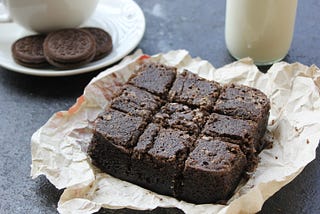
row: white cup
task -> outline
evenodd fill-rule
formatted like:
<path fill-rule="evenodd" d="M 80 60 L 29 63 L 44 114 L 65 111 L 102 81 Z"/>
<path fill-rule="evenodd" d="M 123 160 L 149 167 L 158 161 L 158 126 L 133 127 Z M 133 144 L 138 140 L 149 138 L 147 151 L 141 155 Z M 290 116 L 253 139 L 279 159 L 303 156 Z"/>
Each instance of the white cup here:
<path fill-rule="evenodd" d="M 298 0 L 227 0 L 226 9 L 225 38 L 227 47 L 231 55 L 237 59 L 247 57 L 251 57 L 256 65 L 263 65 L 272 64 L 284 58 L 288 52 L 292 41 L 293 36 L 296 12 Z"/>
<path fill-rule="evenodd" d="M 73 28 L 78 26 L 85 22 L 93 13 L 98 3 L 98 0 L 0 0 L 0 5 L 4 10 L 0 11 L 0 22 L 11 22 L 12 20 L 20 25 L 26 29 L 41 33 L 44 33 L 59 29 L 66 28 Z"/>

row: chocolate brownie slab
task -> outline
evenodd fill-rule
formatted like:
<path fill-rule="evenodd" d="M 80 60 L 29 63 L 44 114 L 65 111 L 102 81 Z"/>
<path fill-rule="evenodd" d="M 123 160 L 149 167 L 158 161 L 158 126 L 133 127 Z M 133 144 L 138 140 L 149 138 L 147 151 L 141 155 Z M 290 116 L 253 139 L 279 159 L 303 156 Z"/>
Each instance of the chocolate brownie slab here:
<path fill-rule="evenodd" d="M 134 117 L 118 111 L 110 109 L 108 109 L 96 119 L 93 135 L 93 139 L 89 147 L 88 152 L 92 160 L 92 162 L 102 170 L 121 179 L 125 179 L 130 172 L 130 168 L 132 148 L 136 145 L 138 138 L 146 125 L 146 122 L 140 117 Z"/>
<path fill-rule="evenodd" d="M 178 197 L 183 200 L 194 203 L 213 203 L 222 200 L 226 200 L 233 192 L 239 183 L 244 168 L 246 164 L 246 157 L 242 152 L 238 145 L 233 144 L 219 140 L 215 140 L 207 137 L 197 140 L 197 147 L 190 154 L 185 164 L 181 189 L 179 190 L 180 194 Z"/>
<path fill-rule="evenodd" d="M 185 105 L 177 103 L 167 103 L 167 104 L 163 106 L 159 112 L 155 115 L 154 120 L 156 122 L 160 124 L 164 127 L 168 127 L 178 129 L 183 131 L 187 131 L 189 134 L 194 135 L 192 134 L 198 135 L 201 131 L 202 127 L 204 124 L 208 115 L 209 114 L 199 109 L 192 109 L 189 107 Z"/>
<path fill-rule="evenodd" d="M 119 178 L 133 183 L 158 193 L 175 197 L 193 203 L 218 203 L 228 199 L 231 195 L 242 177 L 253 171 L 257 163 L 262 130 L 260 121 L 263 110 L 268 109 L 268 99 L 264 100 L 263 96 L 246 86 L 226 86 L 220 97 L 220 84 L 203 79 L 189 72 L 185 71 L 174 80 L 175 70 L 159 64 L 143 64 L 138 72 L 131 77 L 120 94 L 113 99 L 109 109 L 97 119 L 92 142 L 89 151 L 94 164 L 104 171 Z M 229 109 L 223 102 L 233 103 L 240 100 L 240 114 L 234 113 L 237 109 Z M 244 105 L 249 109 L 259 109 L 250 117 L 246 117 Z M 241 94 L 232 98 L 233 94 Z M 262 99 L 255 99 L 256 95 Z M 213 108 L 218 101 L 217 107 Z"/>
<path fill-rule="evenodd" d="M 218 99 L 214 108 L 214 111 L 218 113 L 236 117 L 242 119 L 248 120 L 252 120 L 258 123 L 260 138 L 264 135 L 269 117 L 270 103 L 266 95 L 258 89 L 242 85 L 229 84 L 229 85 L 224 86 L 220 95 L 219 99 Z"/>
<path fill-rule="evenodd" d="M 210 81 L 200 77 L 197 75 L 186 70 L 179 74 L 178 74 L 176 79 L 169 93 L 169 100 L 172 102 L 176 102 L 181 103 L 203 109 L 209 111 L 211 111 L 219 95 L 220 91 L 220 84 L 214 81 Z"/>
<path fill-rule="evenodd" d="M 138 72 L 131 76 L 131 77 L 128 82 L 128 83 L 140 88 L 147 90 L 149 92 L 164 98 L 167 96 L 167 93 L 171 87 L 176 75 L 176 68 L 160 64 L 152 63 L 144 63 L 140 68 Z"/>
<path fill-rule="evenodd" d="M 146 119 L 149 119 L 154 112 L 158 109 L 162 102 L 160 98 L 146 91 L 130 85 L 125 85 L 123 88 L 122 93 L 111 102 L 111 107 L 118 110 L 129 114 L 130 115 L 136 116 L 140 116 Z"/>

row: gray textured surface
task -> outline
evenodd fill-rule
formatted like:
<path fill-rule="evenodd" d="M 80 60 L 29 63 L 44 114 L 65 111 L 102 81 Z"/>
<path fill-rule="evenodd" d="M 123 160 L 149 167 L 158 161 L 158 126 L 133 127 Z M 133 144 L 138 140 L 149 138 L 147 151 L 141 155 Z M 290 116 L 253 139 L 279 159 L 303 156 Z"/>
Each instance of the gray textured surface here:
<path fill-rule="evenodd" d="M 29 177 L 31 160 L 30 153 L 30 138 L 33 132 L 46 122 L 53 113 L 60 110 L 64 110 L 71 106 L 82 92 L 85 86 L 99 71 L 77 76 L 53 78 L 32 77 L 16 73 L 0 68 L 0 129 L 1 133 L 0 140 L 1 147 L 0 152 L 0 213 L 56 213 L 56 205 L 59 197 L 62 192 L 57 190 L 42 176 L 34 180 Z M 209 61 L 217 67 L 229 63 L 234 60 L 229 56 L 224 43 L 224 23 L 225 1 L 219 0 L 178 0 L 172 1 L 136 0 L 145 12 L 147 23 L 146 33 L 139 47 L 143 49 L 145 53 L 154 54 L 163 51 L 182 48 L 189 50 L 192 56 L 198 56 Z M 320 157 L 309 164 L 296 179 L 277 193 L 266 202 L 261 212 L 262 214 L 273 213 L 320 213 Z M 307 65 L 315 64 L 320 66 L 320 12 L 320 0 L 304 0 L 299 2 L 294 39 L 289 53 L 285 60 L 289 62 L 298 61 Z M 144 213 L 181 213 L 177 210 L 167 209 L 158 209 L 154 212 L 141 212 Z M 126 210 L 114 211 L 104 210 L 100 213 L 141 213 L 137 211 Z M 320 155 L 319 148 L 316 154 Z"/>

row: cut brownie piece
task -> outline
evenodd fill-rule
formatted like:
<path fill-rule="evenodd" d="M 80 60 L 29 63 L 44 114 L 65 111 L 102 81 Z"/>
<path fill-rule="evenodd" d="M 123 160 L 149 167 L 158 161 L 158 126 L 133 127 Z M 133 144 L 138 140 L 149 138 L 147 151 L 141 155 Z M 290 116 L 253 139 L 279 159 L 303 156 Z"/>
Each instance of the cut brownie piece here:
<path fill-rule="evenodd" d="M 164 64 L 148 63 L 147 63 L 142 65 L 137 73 L 131 76 L 128 82 L 128 83 L 140 88 L 144 89 L 163 98 L 165 98 L 172 85 L 173 81 L 175 80 L 176 74 L 176 68 L 163 65 Z"/>
<path fill-rule="evenodd" d="M 114 144 L 126 147 L 127 148 L 131 148 L 135 146 L 139 136 L 143 131 L 146 125 L 146 123 L 143 118 L 129 115 L 119 111 L 111 109 L 107 109 L 107 110 L 98 116 L 102 120 L 98 120 L 95 127 L 95 131 L 99 131 L 108 140 Z"/>
<path fill-rule="evenodd" d="M 99 130 L 99 127 L 94 133 L 91 143 L 88 149 L 88 153 L 91 158 L 93 164 L 97 167 L 104 172 L 108 173 L 120 179 L 125 179 L 130 173 L 131 155 L 131 151 L 130 149 L 120 145 L 114 144 L 105 138 L 104 134 L 105 134 L 103 130 Z M 97 124 L 102 123 L 101 119 L 97 119 Z"/>
<path fill-rule="evenodd" d="M 191 148 L 193 148 L 194 138 L 182 131 L 162 128 L 159 130 L 156 125 L 152 125 L 145 131 L 151 133 L 151 137 L 141 136 L 137 145 L 134 149 L 133 156 L 132 155 L 131 179 L 129 178 L 132 182 L 146 188 L 158 193 L 172 196 L 176 196 L 175 190 L 177 184 L 176 182 L 181 175 L 184 166 L 184 162 Z M 156 132 L 158 132 L 156 137 Z"/>
<path fill-rule="evenodd" d="M 152 114 L 154 114 L 162 102 L 160 98 L 146 91 L 130 85 L 125 85 L 123 88 L 122 93 L 111 102 L 111 107 L 118 110 L 129 114 L 135 116 L 140 116 L 146 119 L 149 119 Z"/>
<path fill-rule="evenodd" d="M 223 88 L 219 98 L 215 104 L 214 111 L 218 113 L 236 117 L 242 119 L 248 120 L 252 120 L 258 123 L 260 137 L 262 137 L 265 133 L 269 116 L 270 104 L 269 100 L 265 94 L 258 89 L 242 85 L 229 84 Z"/>
<path fill-rule="evenodd" d="M 178 74 L 176 79 L 169 93 L 169 101 L 174 102 L 182 103 L 187 105 L 197 107 L 209 111 L 211 111 L 219 95 L 220 87 L 219 83 L 214 81 L 210 81 L 200 77 L 186 70 L 179 74 Z"/>
<path fill-rule="evenodd" d="M 150 123 L 145 130 L 141 136 L 140 136 L 136 146 L 133 151 L 133 158 L 136 159 L 141 159 L 153 146 L 155 139 L 157 136 L 161 127 L 160 126 L 159 124 Z"/>
<path fill-rule="evenodd" d="M 118 111 L 110 109 L 108 109 L 96 119 L 93 135 L 93 139 L 89 147 L 88 152 L 94 164 L 102 170 L 121 179 L 125 179 L 130 172 L 131 154 L 132 149 L 135 145 L 146 124 L 144 120 L 140 117 L 134 117 Z"/>
<path fill-rule="evenodd" d="M 197 147 L 190 154 L 186 161 L 183 173 L 182 187 L 179 191 L 180 193 L 179 198 L 188 202 L 195 203 L 212 203 L 227 199 L 233 192 L 237 186 L 241 178 L 247 160 L 238 145 L 233 144 L 208 137 L 197 140 Z"/>
<path fill-rule="evenodd" d="M 157 113 L 154 118 L 154 121 L 162 125 L 162 127 L 168 127 L 186 131 L 190 134 L 193 135 L 193 134 L 198 135 L 201 131 L 202 127 L 204 124 L 208 115 L 208 113 L 204 111 L 198 110 L 200 109 L 192 109 L 189 107 L 185 105 L 176 103 L 167 103 L 166 105 L 161 108 L 160 112 Z"/>
<path fill-rule="evenodd" d="M 234 143 L 239 145 L 243 152 L 247 155 L 248 161 L 248 171 L 252 171 L 256 165 L 258 160 L 257 159 L 257 148 L 260 148 L 259 129 L 258 131 L 257 123 L 253 121 L 249 120 L 243 120 L 227 116 L 214 113 L 210 115 L 210 116 L 202 132 L 204 135 L 211 136 L 217 138 L 217 137 L 224 140 L 228 142 Z"/>

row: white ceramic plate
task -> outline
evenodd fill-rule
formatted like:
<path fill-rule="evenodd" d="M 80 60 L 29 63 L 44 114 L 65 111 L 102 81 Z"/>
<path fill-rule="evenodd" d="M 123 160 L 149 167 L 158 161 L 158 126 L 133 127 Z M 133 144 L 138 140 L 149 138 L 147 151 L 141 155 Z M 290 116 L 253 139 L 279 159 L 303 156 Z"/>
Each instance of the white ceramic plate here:
<path fill-rule="evenodd" d="M 92 26 L 102 28 L 111 34 L 113 41 L 113 50 L 109 56 L 76 69 L 68 70 L 58 70 L 53 68 L 43 69 L 35 69 L 24 67 L 14 62 L 14 61 L 11 55 L 11 46 L 13 42 L 20 38 L 34 33 L 25 30 L 16 24 L 14 23 L 5 23 L 7 24 L 0 23 L 0 66 L 13 71 L 31 75 L 44 76 L 64 76 L 78 74 L 93 71 L 107 66 L 116 62 L 131 52 L 138 44 L 141 40 L 145 31 L 145 17 L 140 7 L 132 0 L 100 0 L 96 10 L 92 16 L 83 26 Z"/>

